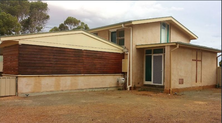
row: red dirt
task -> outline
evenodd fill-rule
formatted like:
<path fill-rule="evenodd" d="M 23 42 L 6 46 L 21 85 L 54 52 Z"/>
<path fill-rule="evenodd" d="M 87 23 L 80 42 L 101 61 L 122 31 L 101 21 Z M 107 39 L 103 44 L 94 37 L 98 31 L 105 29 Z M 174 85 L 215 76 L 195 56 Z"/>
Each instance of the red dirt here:
<path fill-rule="evenodd" d="M 120 122 L 132 123 L 145 122 L 143 123 L 152 122 L 177 122 L 188 123 L 192 122 L 205 123 L 217 123 L 221 122 L 221 89 L 207 89 L 209 90 L 197 91 L 193 91 L 180 93 L 176 95 L 171 95 L 160 93 L 156 93 L 144 91 L 109 91 L 87 92 L 79 92 L 55 94 L 38 96 L 28 97 L 6 97 L 0 98 L 0 123 L 10 123 L 19 122 L 23 123 L 28 122 L 48 122 L 46 123 L 55 122 L 63 123 L 71 122 L 80 123 L 97 122 L 107 123 Z"/>

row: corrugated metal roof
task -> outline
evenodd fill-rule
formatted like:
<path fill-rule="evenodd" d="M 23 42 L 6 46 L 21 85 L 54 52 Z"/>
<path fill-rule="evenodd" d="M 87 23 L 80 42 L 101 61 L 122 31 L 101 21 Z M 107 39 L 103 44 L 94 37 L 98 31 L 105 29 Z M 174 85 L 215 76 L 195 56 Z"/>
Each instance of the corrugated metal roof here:
<path fill-rule="evenodd" d="M 197 49 L 206 50 L 219 53 L 220 51 L 221 53 L 221 49 L 217 49 L 209 47 L 198 45 L 188 43 L 180 42 L 172 42 L 168 43 L 160 43 L 146 44 L 138 44 L 137 43 L 136 48 L 145 48 L 158 47 L 170 45 L 175 45 L 179 44 L 180 46 L 184 46 Z"/>

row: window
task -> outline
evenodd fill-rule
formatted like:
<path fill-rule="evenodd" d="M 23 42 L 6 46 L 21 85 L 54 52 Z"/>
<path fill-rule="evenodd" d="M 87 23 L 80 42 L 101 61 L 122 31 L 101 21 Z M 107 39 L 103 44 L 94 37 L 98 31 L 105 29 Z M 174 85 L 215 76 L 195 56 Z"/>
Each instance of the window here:
<path fill-rule="evenodd" d="M 111 32 L 111 42 L 116 43 L 116 30 L 115 32 Z"/>
<path fill-rule="evenodd" d="M 117 35 L 117 44 L 121 45 L 122 47 L 124 44 L 124 30 L 119 30 L 121 31 L 116 31 L 118 32 Z"/>
<path fill-rule="evenodd" d="M 146 55 L 145 58 L 145 81 L 152 81 L 152 55 Z"/>
<path fill-rule="evenodd" d="M 160 34 L 161 32 L 160 36 L 161 34 L 160 39 L 160 43 L 168 43 L 169 41 L 169 25 L 165 23 L 161 23 L 161 30 Z"/>
<path fill-rule="evenodd" d="M 150 50 L 146 50 L 146 54 L 152 54 L 152 49 Z"/>
<path fill-rule="evenodd" d="M 149 49 L 145 50 L 145 54 L 147 55 L 158 54 L 163 54 L 164 53 L 164 49 L 160 48 L 162 49 Z"/>
<path fill-rule="evenodd" d="M 153 49 L 153 54 L 157 54 L 165 52 L 162 50 L 164 49 Z"/>
<path fill-rule="evenodd" d="M 111 32 L 111 37 L 110 35 L 111 41 L 112 42 L 122 46 L 124 45 L 124 30 L 119 30 Z"/>

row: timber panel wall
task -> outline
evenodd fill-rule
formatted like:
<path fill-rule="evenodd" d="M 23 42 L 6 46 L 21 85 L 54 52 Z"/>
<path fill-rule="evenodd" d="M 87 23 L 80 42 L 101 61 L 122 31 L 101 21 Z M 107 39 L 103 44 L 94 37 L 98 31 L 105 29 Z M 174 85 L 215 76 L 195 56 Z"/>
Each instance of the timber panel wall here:
<path fill-rule="evenodd" d="M 3 50 L 3 73 L 6 74 L 18 74 L 18 57 L 19 45 L 12 45 L 14 46 L 4 47 Z"/>
<path fill-rule="evenodd" d="M 21 75 L 34 75 L 55 74 L 110 74 L 121 73 L 123 54 L 117 53 L 104 52 L 94 51 L 85 50 L 71 49 L 62 48 L 50 47 L 43 46 L 25 45 L 20 45 L 19 48 L 19 72 L 17 72 Z"/>

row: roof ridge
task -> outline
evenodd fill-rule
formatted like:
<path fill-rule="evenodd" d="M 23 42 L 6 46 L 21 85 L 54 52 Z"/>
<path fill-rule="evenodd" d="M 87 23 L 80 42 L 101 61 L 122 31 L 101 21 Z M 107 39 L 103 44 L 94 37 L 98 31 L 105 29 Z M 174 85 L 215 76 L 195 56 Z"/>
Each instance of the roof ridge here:
<path fill-rule="evenodd" d="M 91 29 L 89 29 L 86 31 L 91 30 L 92 30 L 96 29 L 101 28 L 112 26 L 119 24 L 127 23 L 131 22 L 136 21 L 148 20 L 155 19 L 166 18 L 170 17 L 174 19 L 172 16 L 164 16 L 162 17 L 156 17 L 150 18 L 138 19 L 126 21 L 119 22 L 107 25 L 103 26 L 96 27 Z"/>

